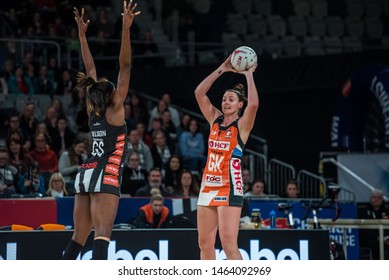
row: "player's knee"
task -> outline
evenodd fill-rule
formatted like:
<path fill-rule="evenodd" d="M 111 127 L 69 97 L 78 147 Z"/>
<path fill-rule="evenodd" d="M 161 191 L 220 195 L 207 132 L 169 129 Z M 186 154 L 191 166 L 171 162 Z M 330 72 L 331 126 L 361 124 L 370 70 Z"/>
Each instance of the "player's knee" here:
<path fill-rule="evenodd" d="M 237 236 L 234 236 L 233 234 L 223 233 L 225 234 L 220 234 L 220 240 L 224 251 L 226 248 L 227 250 L 231 248 L 235 248 L 237 245 Z"/>
<path fill-rule="evenodd" d="M 203 236 L 199 236 L 198 241 L 198 243 L 200 250 L 205 251 L 210 250 L 214 248 L 214 241 L 212 237 L 207 238 Z"/>

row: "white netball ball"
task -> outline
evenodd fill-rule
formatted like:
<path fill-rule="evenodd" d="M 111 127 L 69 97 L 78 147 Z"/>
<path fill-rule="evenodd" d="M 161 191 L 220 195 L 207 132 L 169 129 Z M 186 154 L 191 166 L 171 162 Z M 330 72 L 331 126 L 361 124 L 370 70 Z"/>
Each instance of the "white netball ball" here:
<path fill-rule="evenodd" d="M 236 48 L 233 52 L 231 56 L 231 63 L 233 68 L 237 71 L 245 71 L 251 68 L 257 61 L 257 55 L 255 51 L 251 48 L 247 46 L 243 46 Z"/>

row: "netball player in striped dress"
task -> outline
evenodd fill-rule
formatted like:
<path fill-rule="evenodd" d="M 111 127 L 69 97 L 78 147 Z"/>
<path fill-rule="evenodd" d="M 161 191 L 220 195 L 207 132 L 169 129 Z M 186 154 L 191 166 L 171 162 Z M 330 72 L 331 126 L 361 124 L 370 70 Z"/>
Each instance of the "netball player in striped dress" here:
<path fill-rule="evenodd" d="M 75 18 L 78 28 L 83 60 L 87 74 L 79 73 L 76 91 L 86 91 L 87 101 L 87 108 L 91 133 L 91 141 L 90 154 L 79 170 L 75 182 L 74 233 L 64 252 L 63 259 L 76 259 L 87 239 L 93 227 L 94 230 L 94 241 L 92 255 L 93 260 L 108 258 L 108 248 L 112 231 L 112 227 L 116 216 L 119 201 L 121 177 L 126 144 L 126 130 L 124 106 L 124 101 L 127 95 L 130 81 L 131 56 L 130 35 L 130 28 L 135 16 L 140 12 L 134 12 L 136 5 L 132 5 L 132 1 L 128 4 L 124 1 L 122 17 L 122 28 L 121 45 L 119 57 L 119 70 L 117 82 L 117 88 L 109 81 L 103 78 L 97 80 L 97 76 L 94 61 L 88 46 L 85 34 L 90 21 L 84 21 L 84 8 L 79 16 L 78 9 L 74 9 Z"/>
<path fill-rule="evenodd" d="M 241 170 L 241 159 L 244 146 L 254 125 L 257 110 L 259 105 L 258 94 L 254 81 L 253 74 L 258 64 L 248 70 L 240 73 L 246 76 L 248 96 L 246 100 L 243 85 L 239 84 L 232 89 L 227 89 L 224 93 L 221 106 L 221 111 L 212 105 L 206 94 L 216 79 L 226 72 L 237 72 L 231 67 L 230 56 L 225 62 L 199 84 L 195 91 L 195 95 L 201 111 L 210 125 L 210 133 L 208 141 L 208 156 L 202 179 L 201 189 L 199 194 L 197 218 L 198 230 L 198 238 L 201 259 L 215 259 L 215 240 L 218 229 L 223 249 L 228 259 L 242 259 L 237 243 L 241 211 L 243 200 L 243 186 Z M 246 102 L 248 103 L 242 115 L 242 111 Z"/>

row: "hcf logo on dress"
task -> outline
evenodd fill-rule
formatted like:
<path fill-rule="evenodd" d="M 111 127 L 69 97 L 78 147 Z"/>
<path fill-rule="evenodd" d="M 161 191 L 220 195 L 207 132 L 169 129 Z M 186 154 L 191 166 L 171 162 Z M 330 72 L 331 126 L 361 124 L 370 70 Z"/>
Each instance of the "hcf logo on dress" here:
<path fill-rule="evenodd" d="M 213 149 L 220 150 L 228 151 L 230 147 L 230 143 L 225 141 L 218 141 L 210 140 L 209 143 L 209 148 Z"/>
<path fill-rule="evenodd" d="M 233 159 L 230 163 L 230 168 L 232 175 L 232 185 L 234 188 L 234 195 L 238 195 L 242 196 L 243 194 L 243 185 L 241 171 L 241 160 L 237 158 L 235 159 Z"/>

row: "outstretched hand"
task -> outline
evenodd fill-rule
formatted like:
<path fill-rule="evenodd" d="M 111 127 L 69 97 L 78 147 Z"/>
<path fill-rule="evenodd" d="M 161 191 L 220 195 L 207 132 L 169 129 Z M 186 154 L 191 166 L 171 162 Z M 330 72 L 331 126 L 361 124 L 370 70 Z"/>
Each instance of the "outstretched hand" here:
<path fill-rule="evenodd" d="M 86 32 L 89 24 L 90 22 L 90 20 L 84 21 L 84 8 L 81 9 L 81 15 L 80 15 L 78 10 L 75 6 L 73 12 L 75 16 L 75 20 L 77 24 L 78 28 L 79 36 L 84 35 L 85 35 Z"/>
<path fill-rule="evenodd" d="M 122 12 L 123 20 L 123 27 L 129 29 L 131 26 L 135 17 L 136 16 L 140 14 L 140 11 L 134 12 L 134 11 L 137 6 L 137 4 L 132 5 L 132 0 L 127 4 L 127 1 L 125 0 L 123 6 L 123 14 Z"/>

